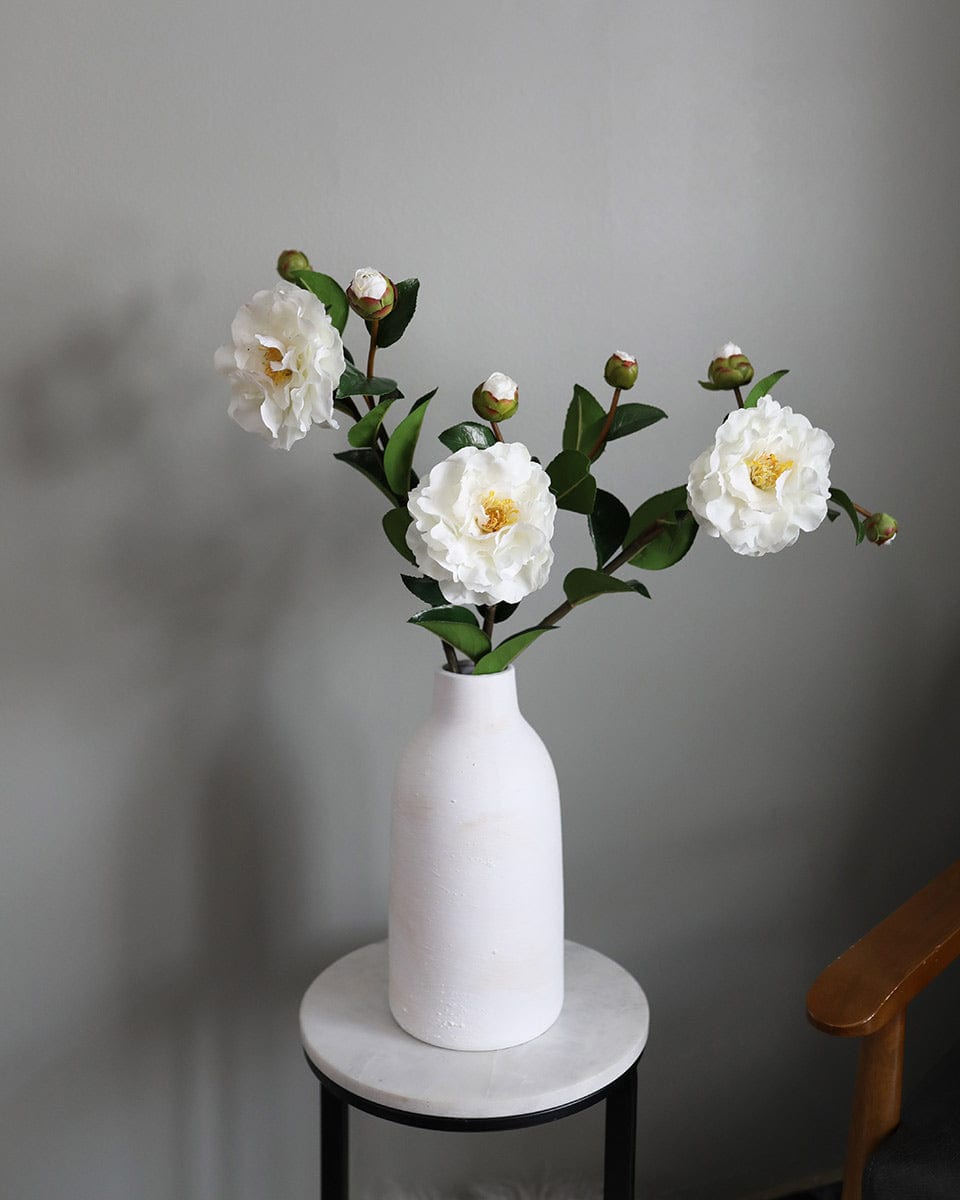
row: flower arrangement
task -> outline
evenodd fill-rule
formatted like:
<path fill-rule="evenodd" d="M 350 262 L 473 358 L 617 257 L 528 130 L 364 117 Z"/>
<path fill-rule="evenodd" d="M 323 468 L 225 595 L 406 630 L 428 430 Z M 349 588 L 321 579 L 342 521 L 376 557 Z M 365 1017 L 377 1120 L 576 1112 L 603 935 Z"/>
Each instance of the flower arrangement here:
<path fill-rule="evenodd" d="M 631 509 L 598 484 L 594 468 L 608 443 L 648 428 L 667 415 L 656 406 L 619 402 L 638 380 L 637 360 L 622 350 L 610 356 L 602 374 L 612 394 L 606 407 L 581 385 L 574 385 L 558 452 L 544 467 L 522 443 L 505 441 L 500 426 L 519 410 L 518 384 L 496 370 L 472 394 L 473 420 L 463 420 L 438 435 L 448 454 L 421 480 L 412 467 L 424 417 L 436 389 L 417 399 L 389 433 L 386 425 L 394 404 L 404 398 L 394 380 L 374 374 L 376 353 L 399 341 L 415 313 L 419 280 L 392 281 L 373 267 L 360 269 L 346 288 L 313 268 L 302 251 L 283 251 L 277 263 L 280 282 L 243 304 L 233 321 L 231 341 L 216 351 L 215 365 L 231 382 L 230 416 L 243 428 L 287 451 L 315 427 L 338 430 L 338 416 L 349 418 L 348 447 L 333 456 L 366 476 L 391 503 L 382 524 L 389 542 L 420 574 L 401 577 L 425 608 L 409 620 L 442 639 L 448 670 L 470 669 L 475 674 L 498 673 L 578 606 L 604 593 L 631 592 L 650 597 L 642 581 L 618 577 L 621 567 L 658 570 L 673 566 L 690 550 L 699 528 L 747 557 L 777 552 L 846 511 L 857 538 L 883 546 L 896 537 L 897 522 L 887 514 L 865 510 L 829 482 L 832 438 L 769 394 L 787 371 L 777 370 L 752 385 L 754 368 L 738 346 L 727 342 L 716 351 L 701 388 L 734 394 L 737 406 L 717 428 L 713 443 L 691 465 L 687 481 Z M 498 625 L 513 615 L 522 600 L 546 585 L 554 560 L 553 533 L 558 508 L 585 515 L 596 554 L 596 565 L 575 567 L 564 577 L 565 602 L 534 624 L 495 643 Z M 341 341 L 351 310 L 364 322 L 368 346 L 364 372 Z"/>

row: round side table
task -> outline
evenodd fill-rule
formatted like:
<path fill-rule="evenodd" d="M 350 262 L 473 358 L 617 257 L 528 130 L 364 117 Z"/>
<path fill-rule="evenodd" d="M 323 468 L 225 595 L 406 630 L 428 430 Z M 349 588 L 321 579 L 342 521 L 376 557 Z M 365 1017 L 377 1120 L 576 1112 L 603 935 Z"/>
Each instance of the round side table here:
<path fill-rule="evenodd" d="M 429 1129 L 468 1131 L 509 1130 L 556 1120 L 605 1100 L 604 1200 L 633 1200 L 636 1134 L 636 1067 L 647 1040 L 650 1010 L 640 985 L 619 965 L 597 952 L 574 943 L 566 943 L 564 1008 L 555 1024 L 537 1039 L 505 1050 L 472 1052 L 436 1048 L 411 1037 L 395 1023 L 387 1003 L 387 943 L 382 941 L 356 950 L 329 966 L 307 989 L 300 1008 L 301 1039 L 308 1063 L 321 1084 L 321 1200 L 348 1200 L 348 1114 L 351 1106 L 392 1121 Z"/>

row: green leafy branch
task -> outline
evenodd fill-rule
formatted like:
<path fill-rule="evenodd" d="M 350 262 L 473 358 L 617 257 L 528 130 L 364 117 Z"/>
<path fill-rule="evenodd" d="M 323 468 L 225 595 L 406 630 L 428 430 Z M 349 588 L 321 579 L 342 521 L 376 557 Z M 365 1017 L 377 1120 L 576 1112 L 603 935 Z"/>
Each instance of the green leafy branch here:
<path fill-rule="evenodd" d="M 622 566 L 659 571 L 678 563 L 691 549 L 699 527 L 687 504 L 684 484 L 651 497 L 631 513 L 617 497 L 599 487 L 592 469 L 610 443 L 648 428 L 668 415 L 658 407 L 641 403 L 620 403 L 622 392 L 634 386 L 637 362 L 616 354 L 608 362 L 604 375 L 613 392 L 606 410 L 589 390 L 576 384 L 565 418 L 560 451 L 545 468 L 558 508 L 586 516 L 597 565 L 574 567 L 563 580 L 564 601 L 534 625 L 493 644 L 496 625 L 512 616 L 518 604 L 476 605 L 477 612 L 445 600 L 438 581 L 424 576 L 401 575 L 404 585 L 427 607 L 409 620 L 441 639 L 449 671 L 459 671 L 458 653 L 470 660 L 474 675 L 501 672 L 544 634 L 552 631 L 573 609 L 600 596 L 627 593 L 650 598 L 650 592 L 642 582 L 616 576 Z M 345 348 L 347 363 L 335 393 L 334 406 L 354 422 L 348 432 L 349 449 L 333 456 L 367 477 L 392 504 L 382 520 L 385 536 L 405 561 L 418 565 L 406 539 L 412 519 L 407 507 L 410 492 L 419 482 L 412 466 L 427 408 L 437 388 L 418 398 L 390 432 L 386 426 L 395 402 L 404 398 L 394 379 L 375 375 L 376 350 L 396 344 L 416 311 L 419 281 L 411 278 L 394 285 L 393 307 L 384 315 L 364 319 L 369 341 L 364 373 Z M 733 390 L 739 408 L 753 408 L 789 372 L 780 369 L 755 382 L 744 400 L 739 385 L 753 377 L 750 365 L 743 355 L 711 364 L 711 380 L 700 385 L 711 391 Z M 286 275 L 320 298 L 338 332 L 343 333 L 352 307 L 366 314 L 332 277 L 306 268 Z M 438 438 L 451 454 L 467 446 L 485 450 L 503 438 L 496 419 L 463 421 L 442 431 Z M 830 488 L 830 521 L 846 511 L 855 528 L 857 545 L 867 537 L 875 541 L 890 540 L 896 531 L 878 537 L 870 522 L 891 519 L 858 506 L 840 488 Z M 715 374 L 715 368 L 732 364 L 741 372 L 735 376 Z M 363 413 L 356 403 L 362 395 L 367 411 Z"/>

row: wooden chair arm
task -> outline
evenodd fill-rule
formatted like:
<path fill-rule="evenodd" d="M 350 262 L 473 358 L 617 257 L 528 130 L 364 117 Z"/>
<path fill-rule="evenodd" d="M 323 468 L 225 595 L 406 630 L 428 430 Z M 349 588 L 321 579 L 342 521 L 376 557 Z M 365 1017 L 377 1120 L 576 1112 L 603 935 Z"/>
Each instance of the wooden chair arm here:
<path fill-rule="evenodd" d="M 875 1033 L 897 1014 L 903 1012 L 910 1001 L 960 953 L 960 863 L 959 859 L 836 959 L 818 978 L 807 995 L 807 1015 L 814 1026 L 828 1033 L 848 1037 L 861 1037 Z"/>

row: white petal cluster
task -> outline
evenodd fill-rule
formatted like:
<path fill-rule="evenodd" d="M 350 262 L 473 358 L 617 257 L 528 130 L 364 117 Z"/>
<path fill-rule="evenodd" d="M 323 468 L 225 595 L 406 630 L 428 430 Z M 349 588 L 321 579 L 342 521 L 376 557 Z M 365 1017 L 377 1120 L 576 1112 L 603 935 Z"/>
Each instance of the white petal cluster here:
<path fill-rule="evenodd" d="M 487 448 L 465 447 L 436 465 L 409 498 L 408 508 L 414 519 L 407 531 L 407 542 L 424 574 L 438 581 L 446 601 L 456 604 L 515 603 L 546 584 L 554 556 L 551 546 L 557 502 L 549 489 L 549 477 L 521 443 L 497 443 Z"/>
<path fill-rule="evenodd" d="M 518 385 L 512 378 L 501 372 L 497 371 L 492 373 L 481 386 L 482 391 L 489 393 L 497 400 L 508 401 L 514 399 L 518 392 Z"/>
<path fill-rule="evenodd" d="M 367 267 L 358 269 L 350 286 L 357 297 L 379 300 L 384 294 L 388 286 L 386 277 L 379 271 L 374 268 Z"/>
<path fill-rule="evenodd" d="M 688 484 L 688 503 L 691 511 L 708 536 L 720 537 L 739 554 L 755 556 L 776 552 L 793 544 L 801 533 L 815 530 L 826 517 L 829 488 L 830 456 L 834 443 L 827 433 L 812 426 L 806 417 L 780 405 L 769 396 L 760 397 L 756 407 L 734 410 L 717 431 L 715 441 L 691 466 Z"/>
<path fill-rule="evenodd" d="M 279 282 L 274 289 L 257 292 L 238 312 L 231 326 L 232 341 L 217 349 L 214 366 L 230 379 L 233 395 L 227 412 L 243 429 L 260 434 L 274 446 L 286 450 L 307 434 L 313 424 L 337 429 L 333 405 L 334 393 L 345 367 L 342 342 L 321 301 L 311 293 L 286 282 Z"/>

